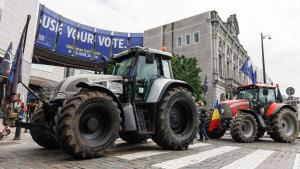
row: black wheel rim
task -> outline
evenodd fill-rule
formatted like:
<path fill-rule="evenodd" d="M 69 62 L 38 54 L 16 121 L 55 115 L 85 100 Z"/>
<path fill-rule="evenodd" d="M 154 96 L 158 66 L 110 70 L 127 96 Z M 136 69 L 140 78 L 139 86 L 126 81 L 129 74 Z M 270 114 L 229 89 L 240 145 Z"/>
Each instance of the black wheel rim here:
<path fill-rule="evenodd" d="M 93 104 L 91 104 L 85 107 L 82 112 L 79 118 L 80 118 L 79 123 L 79 134 L 83 139 L 91 144 L 98 145 L 98 143 L 105 139 L 107 136 L 109 132 L 110 126 L 110 117 L 104 112 L 102 111 L 105 111 L 101 105 L 101 107 L 97 105 L 97 103 Z"/>
<path fill-rule="evenodd" d="M 192 111 L 188 106 L 188 105 L 183 102 L 177 101 L 179 102 L 175 102 L 171 108 L 169 114 L 169 118 L 170 126 L 172 130 L 175 135 L 185 135 L 189 132 L 192 125 Z"/>

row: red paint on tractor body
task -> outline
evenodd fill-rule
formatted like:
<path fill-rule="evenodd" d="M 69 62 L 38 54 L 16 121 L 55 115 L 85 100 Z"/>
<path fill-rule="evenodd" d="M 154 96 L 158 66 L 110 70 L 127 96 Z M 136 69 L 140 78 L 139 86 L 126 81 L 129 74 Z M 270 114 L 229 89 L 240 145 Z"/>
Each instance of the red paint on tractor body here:
<path fill-rule="evenodd" d="M 229 101 L 224 101 L 219 104 L 223 105 L 224 109 L 227 109 L 224 107 L 229 107 L 229 109 L 231 112 L 233 116 L 237 114 L 239 114 L 241 109 L 248 109 L 250 108 L 249 103 L 249 101 L 247 100 L 227 100 Z"/>
<path fill-rule="evenodd" d="M 265 116 L 271 116 L 275 113 L 278 111 L 276 110 L 278 110 L 283 106 L 285 105 L 281 103 L 272 102 L 274 103 L 272 103 L 268 106 L 266 111 L 265 112 Z"/>

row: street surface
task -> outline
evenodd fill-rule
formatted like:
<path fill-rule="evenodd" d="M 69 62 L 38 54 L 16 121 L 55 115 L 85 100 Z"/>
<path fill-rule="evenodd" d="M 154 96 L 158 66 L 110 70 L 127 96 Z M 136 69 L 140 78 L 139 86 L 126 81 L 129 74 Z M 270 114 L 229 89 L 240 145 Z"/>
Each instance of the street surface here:
<path fill-rule="evenodd" d="M 134 168 L 138 169 L 147 168 L 166 168 L 174 169 L 179 168 L 200 169 L 215 169 L 219 168 L 226 169 L 234 169 L 239 168 L 244 169 L 248 168 L 267 169 L 285 169 L 300 168 L 300 139 L 291 144 L 280 143 L 276 143 L 266 136 L 259 141 L 254 143 L 246 144 L 237 143 L 230 139 L 230 135 L 226 135 L 220 140 L 208 140 L 208 142 L 196 142 L 190 146 L 189 150 L 175 151 L 171 151 L 161 150 L 152 140 L 148 140 L 148 143 L 135 145 L 130 145 L 119 139 L 116 142 L 115 146 L 106 153 L 101 158 L 75 161 L 71 156 L 59 150 L 47 150 L 42 148 L 32 141 L 31 136 L 27 133 L 22 133 L 22 140 L 16 141 L 12 140 L 14 133 L 0 141 L 0 169 L 20 168 L 24 169 L 35 168 L 40 169 L 47 168 L 58 168 L 62 169 L 69 168 L 75 169 L 86 168 L 90 169 L 95 168 L 115 169 L 120 168 L 125 169 Z"/>

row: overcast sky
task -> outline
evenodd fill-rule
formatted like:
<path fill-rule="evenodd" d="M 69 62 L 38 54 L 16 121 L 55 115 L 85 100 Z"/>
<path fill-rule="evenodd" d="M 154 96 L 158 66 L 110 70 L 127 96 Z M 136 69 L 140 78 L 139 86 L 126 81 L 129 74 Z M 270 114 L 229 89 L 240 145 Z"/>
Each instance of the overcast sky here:
<path fill-rule="evenodd" d="M 139 32 L 171 22 L 211 10 L 216 10 L 222 19 L 226 21 L 227 17 L 232 14 L 237 14 L 240 31 L 239 39 L 241 43 L 248 52 L 249 55 L 257 66 L 261 67 L 261 52 L 260 33 L 270 34 L 273 39 L 264 41 L 266 64 L 266 69 L 269 75 L 275 83 L 279 83 L 282 91 L 285 95 L 285 89 L 290 86 L 296 87 L 296 95 L 300 95 L 300 0 L 183 0 L 88 0 L 40 0 L 41 3 L 60 14 L 66 17 L 87 25 L 99 28 L 124 32 Z"/>

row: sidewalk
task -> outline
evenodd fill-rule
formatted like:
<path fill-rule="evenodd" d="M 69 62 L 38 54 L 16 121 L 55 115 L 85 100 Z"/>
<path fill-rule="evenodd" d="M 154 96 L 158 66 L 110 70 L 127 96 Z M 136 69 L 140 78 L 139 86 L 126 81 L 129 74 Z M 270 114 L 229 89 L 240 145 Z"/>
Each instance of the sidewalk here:
<path fill-rule="evenodd" d="M 9 128 L 11 132 L 8 136 L 4 136 L 0 142 L 0 146 L 8 145 L 13 144 L 20 144 L 26 142 L 33 140 L 32 139 L 29 133 L 28 131 L 28 133 L 24 133 L 25 129 L 21 129 L 21 140 L 13 140 L 15 135 L 15 129 L 16 129 L 14 126 L 13 128 Z M 4 125 L 2 123 L 2 119 L 0 119 L 0 130 L 1 132 L 4 128 Z"/>

